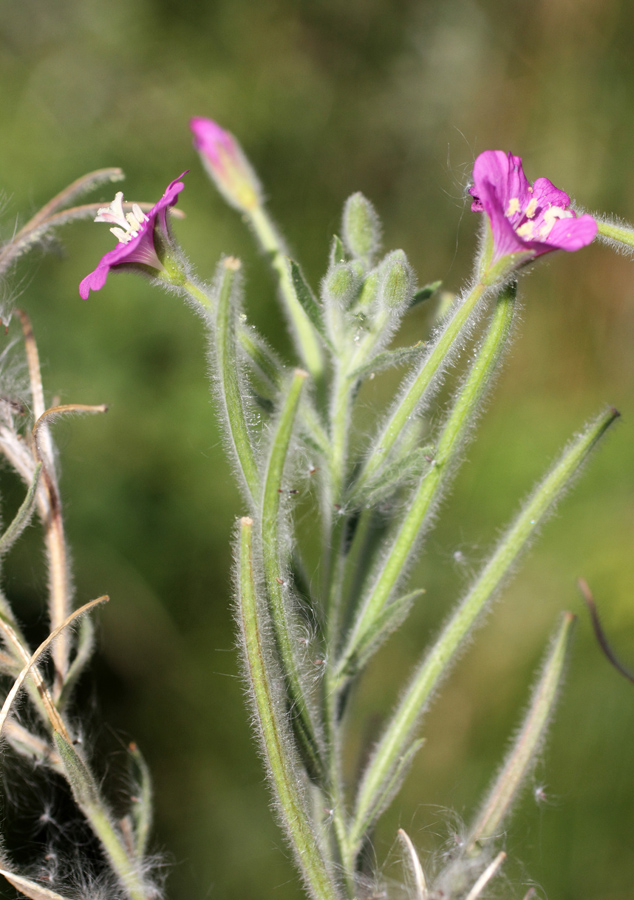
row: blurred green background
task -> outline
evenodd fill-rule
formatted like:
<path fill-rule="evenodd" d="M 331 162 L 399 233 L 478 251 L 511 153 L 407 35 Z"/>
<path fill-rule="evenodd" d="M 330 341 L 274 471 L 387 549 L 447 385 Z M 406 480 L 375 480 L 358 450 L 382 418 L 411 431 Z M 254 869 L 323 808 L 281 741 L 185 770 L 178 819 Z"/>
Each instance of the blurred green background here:
<path fill-rule="evenodd" d="M 4 234 L 84 171 L 118 164 L 127 173 L 126 198 L 154 201 L 183 169 L 191 168 L 180 205 L 188 216 L 175 230 L 202 278 L 210 277 L 221 251 L 245 260 L 249 313 L 280 351 L 288 352 L 271 279 L 239 217 L 213 192 L 190 145 L 189 116 L 209 115 L 238 135 L 265 184 L 272 211 L 315 285 L 323 273 L 328 245 L 346 196 L 360 188 L 375 202 L 385 222 L 385 246 L 405 248 L 423 283 L 437 278 L 456 291 L 470 274 L 477 223 L 464 196 L 473 159 L 485 147 L 521 153 L 529 179 L 545 174 L 586 207 L 634 220 L 634 5 L 624 0 L 346 0 L 216 0 L 5 0 L 0 3 L 0 185 L 5 193 Z M 630 900 L 634 895 L 634 690 L 600 655 L 574 584 L 580 574 L 590 581 L 617 652 L 634 666 L 634 263 L 597 244 L 577 254 L 551 256 L 522 281 L 523 321 L 480 431 L 412 580 L 428 590 L 406 630 L 391 640 L 359 692 L 359 733 L 375 710 L 388 710 L 407 671 L 523 496 L 572 433 L 607 401 L 622 410 L 623 421 L 608 438 L 453 673 L 426 724 L 427 742 L 377 840 L 389 879 L 402 878 L 394 847 L 395 828 L 404 826 L 427 858 L 447 844 L 487 783 L 523 707 L 533 672 L 561 608 L 581 614 L 573 661 L 548 746 L 508 832 L 507 896 L 523 896 L 532 878 L 551 900 Z M 231 532 L 243 508 L 222 448 L 206 380 L 206 339 L 194 314 L 136 277 L 118 276 L 86 303 L 77 296 L 77 283 L 113 244 L 105 226 L 80 224 L 63 233 L 63 252 L 17 268 L 17 301 L 32 317 L 49 394 L 66 402 L 109 403 L 109 415 L 57 425 L 78 601 L 108 592 L 113 600 L 100 617 L 100 652 L 82 690 L 91 745 L 111 751 L 115 783 L 127 740 L 135 738 L 153 768 L 157 796 L 156 849 L 166 854 L 170 898 L 289 898 L 301 895 L 283 839 L 272 817 L 259 759 L 251 742 L 237 666 L 230 604 Z M 34 531 L 7 562 L 6 589 L 36 633 L 41 626 L 45 577 Z M 15 853 L 31 859 L 45 852 L 27 821 Z M 406 320 L 407 341 L 424 335 L 423 312 Z M 5 475 L 5 521 L 20 491 Z M 367 402 L 381 402 L 394 385 L 386 378 Z M 547 803 L 536 803 L 534 789 L 544 786 Z M 42 811 L 31 796 L 33 823 Z"/>

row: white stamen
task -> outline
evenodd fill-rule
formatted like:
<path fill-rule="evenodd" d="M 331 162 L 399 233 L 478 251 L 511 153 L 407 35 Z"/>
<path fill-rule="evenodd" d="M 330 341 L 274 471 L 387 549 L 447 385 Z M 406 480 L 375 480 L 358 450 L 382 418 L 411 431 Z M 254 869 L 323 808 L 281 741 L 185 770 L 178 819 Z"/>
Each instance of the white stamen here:
<path fill-rule="evenodd" d="M 528 240 L 532 240 L 534 236 L 535 223 L 531 221 L 527 221 L 518 228 L 516 230 L 517 235 Z"/>
<path fill-rule="evenodd" d="M 123 208 L 123 192 L 118 192 L 109 207 L 100 208 L 94 221 L 108 223 L 116 226 L 110 230 L 120 243 L 128 243 L 142 231 L 143 224 L 148 218 L 136 203 L 132 206 L 132 212 L 125 214 Z"/>
<path fill-rule="evenodd" d="M 506 213 L 506 217 L 509 217 L 514 214 L 520 211 L 520 205 L 518 197 L 512 197 L 509 201 Z"/>
<path fill-rule="evenodd" d="M 530 201 L 525 211 L 525 215 L 530 219 L 535 215 L 538 205 L 537 200 L 533 197 Z"/>
<path fill-rule="evenodd" d="M 556 206 L 552 206 L 545 210 L 543 214 L 543 223 L 538 232 L 541 239 L 546 239 L 549 235 L 556 221 L 566 218 L 573 218 L 575 214 L 570 210 L 566 210 Z"/>
<path fill-rule="evenodd" d="M 543 216 L 544 220 L 552 225 L 553 225 L 556 220 L 573 217 L 573 212 L 556 206 L 552 206 L 545 210 Z"/>

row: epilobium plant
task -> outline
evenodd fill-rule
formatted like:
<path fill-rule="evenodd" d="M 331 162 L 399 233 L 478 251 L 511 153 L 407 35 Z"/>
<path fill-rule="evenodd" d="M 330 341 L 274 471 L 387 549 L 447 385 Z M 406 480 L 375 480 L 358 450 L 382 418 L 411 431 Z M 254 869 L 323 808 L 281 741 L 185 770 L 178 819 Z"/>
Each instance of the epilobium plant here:
<path fill-rule="evenodd" d="M 296 343 L 297 360 L 284 363 L 247 321 L 239 259 L 222 258 L 211 286 L 196 281 L 168 221 L 185 182 L 173 180 L 156 206 L 127 204 L 119 192 L 110 207 L 67 207 L 75 193 L 121 174 L 111 169 L 80 180 L 38 214 L 0 253 L 0 271 L 59 223 L 88 214 L 109 225 L 118 242 L 79 285 L 82 298 L 105 287 L 110 272 L 134 269 L 182 296 L 199 311 L 209 333 L 214 392 L 243 493 L 244 509 L 237 525 L 236 613 L 253 721 L 278 816 L 308 893 L 316 900 L 358 899 L 382 884 L 371 849 L 374 826 L 394 798 L 422 742 L 421 721 L 460 652 L 548 516 L 619 413 L 608 407 L 582 428 L 522 504 L 462 597 L 449 603 L 443 628 L 422 654 L 376 742 L 364 751 L 361 775 L 353 780 L 343 765 L 353 690 L 376 652 L 404 622 L 424 592 L 407 583 L 408 573 L 452 480 L 507 347 L 513 326 L 519 272 L 546 252 L 579 250 L 600 235 L 632 245 L 634 232 L 575 213 L 568 196 L 542 177 L 530 186 L 518 156 L 488 150 L 475 160 L 472 210 L 483 213 L 481 245 L 472 280 L 431 332 L 406 348 L 390 349 L 390 341 L 411 308 L 436 294 L 438 281 L 421 287 L 403 251 L 380 252 L 381 224 L 369 200 L 356 193 L 345 203 L 340 236 L 333 236 L 326 273 L 318 291 L 308 284 L 267 213 L 258 179 L 235 138 L 211 120 L 195 118 L 190 125 L 204 165 L 223 197 L 246 217 L 278 277 L 280 298 Z M 15 680 L 0 714 L 0 730 L 12 749 L 65 776 L 75 801 L 102 847 L 105 872 L 97 873 L 113 897 L 150 900 L 158 891 L 146 856 L 152 797 L 145 765 L 134 744 L 129 750 L 140 781 L 126 816 L 114 819 L 67 712 L 73 685 L 93 650 L 89 619 L 84 617 L 76 640 L 69 626 L 105 597 L 74 609 L 49 421 L 58 413 L 102 411 L 104 407 L 45 407 L 34 340 L 26 316 L 21 314 L 29 369 L 32 420 L 25 424 L 20 401 L 7 390 L 0 402 L 0 448 L 29 488 L 22 508 L 0 542 L 4 554 L 36 509 L 43 523 L 50 573 L 50 635 L 35 652 L 28 648 L 6 599 L 0 598 L 0 628 L 5 646 L 0 667 Z M 486 796 L 450 855 L 427 872 L 406 832 L 400 831 L 410 895 L 418 900 L 482 898 L 506 857 L 498 839 L 543 741 L 561 685 L 575 617 L 564 612 L 545 654 L 526 714 Z M 366 436 L 355 433 L 355 414 L 362 383 L 391 366 L 404 369 L 401 384 Z M 7 859 L 1 872 L 17 889 L 34 900 L 59 900 L 72 892 L 58 876 L 16 872 Z M 308 571 L 292 505 L 310 482 L 316 508 L 311 542 L 319 544 L 317 571 Z M 447 408 L 438 410 L 438 392 L 453 362 L 463 353 L 468 360 Z M 41 724 L 30 730 L 17 721 L 13 704 L 19 689 L 25 688 Z M 40 659 L 49 649 L 53 660 L 50 678 Z"/>

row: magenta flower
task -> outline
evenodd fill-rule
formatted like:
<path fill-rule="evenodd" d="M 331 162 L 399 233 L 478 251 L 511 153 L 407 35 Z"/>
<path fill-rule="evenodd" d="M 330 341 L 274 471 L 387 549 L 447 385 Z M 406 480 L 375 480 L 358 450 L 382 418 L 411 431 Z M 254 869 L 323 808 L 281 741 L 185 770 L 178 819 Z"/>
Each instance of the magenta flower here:
<path fill-rule="evenodd" d="M 578 216 L 570 207 L 570 196 L 558 189 L 546 177 L 538 178 L 531 187 L 523 171 L 521 158 L 499 151 L 490 150 L 480 154 L 475 161 L 473 172 L 473 184 L 469 191 L 473 197 L 472 210 L 486 213 L 490 227 L 483 253 L 482 268 L 489 283 L 503 278 L 519 267 L 546 253 L 556 250 L 574 251 L 591 243 L 597 232 L 597 225 L 593 217 L 587 214 Z"/>
<path fill-rule="evenodd" d="M 167 218 L 167 211 L 177 203 L 178 195 L 185 185 L 180 179 L 187 173 L 183 172 L 181 176 L 170 183 L 158 203 L 146 214 L 135 204 L 129 213 L 123 213 L 123 192 L 118 192 L 110 206 L 99 209 L 95 222 L 106 222 L 114 226 L 110 230 L 119 241 L 118 245 L 102 257 L 96 269 L 82 280 L 79 287 L 81 299 L 87 299 L 90 292 L 99 290 L 105 285 L 110 269 L 136 267 L 173 282 L 173 272 L 166 268 L 167 261 L 170 270 L 179 269 L 169 264 L 175 261 L 174 255 L 169 252 L 172 244 Z"/>
<path fill-rule="evenodd" d="M 195 117 L 190 120 L 190 127 L 194 137 L 194 144 L 208 173 L 228 203 L 244 213 L 262 204 L 261 188 L 257 177 L 238 142 L 231 133 L 223 129 L 213 120 L 201 117 Z"/>

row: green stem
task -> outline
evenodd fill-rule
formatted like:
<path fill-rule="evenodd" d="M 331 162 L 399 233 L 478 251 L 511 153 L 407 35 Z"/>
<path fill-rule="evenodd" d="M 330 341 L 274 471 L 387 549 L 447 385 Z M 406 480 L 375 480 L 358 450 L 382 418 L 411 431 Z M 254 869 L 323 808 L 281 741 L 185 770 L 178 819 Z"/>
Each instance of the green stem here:
<path fill-rule="evenodd" d="M 364 467 L 355 486 L 356 491 L 369 480 L 387 458 L 393 446 L 406 427 L 409 419 L 413 415 L 436 375 L 446 366 L 450 358 L 454 342 L 468 320 L 477 304 L 488 288 L 479 282 L 458 306 L 425 358 L 415 379 L 400 398 L 378 437 L 374 440 Z"/>
<path fill-rule="evenodd" d="M 409 746 L 415 729 L 426 706 L 476 622 L 511 571 L 521 553 L 525 550 L 557 500 L 570 484 L 594 447 L 619 414 L 615 409 L 608 409 L 586 428 L 533 493 L 499 544 L 470 590 L 453 614 L 436 642 L 417 669 L 374 751 L 360 786 L 352 834 L 358 845 L 371 822 L 369 817 L 384 783 Z"/>
<path fill-rule="evenodd" d="M 283 716 L 275 700 L 273 686 L 265 652 L 263 630 L 255 588 L 252 557 L 252 519 L 242 518 L 240 534 L 240 620 L 244 641 L 247 673 L 252 693 L 254 709 L 259 726 L 269 772 L 279 803 L 279 809 L 283 824 L 291 841 L 299 867 L 314 900 L 336 900 L 337 893 L 314 835 L 307 812 L 305 799 L 300 791 L 300 782 L 289 757 L 290 737 L 286 732 Z"/>
<path fill-rule="evenodd" d="M 245 212 L 263 249 L 269 256 L 271 264 L 278 277 L 280 292 L 299 344 L 303 361 L 317 386 L 321 383 L 324 373 L 324 359 L 319 335 L 298 300 L 294 290 L 282 239 L 263 206 L 258 205 Z"/>
<path fill-rule="evenodd" d="M 392 546 L 375 583 L 360 611 L 338 666 L 339 678 L 345 677 L 346 669 L 351 666 L 357 648 L 369 628 L 385 606 L 393 589 L 400 578 L 415 545 L 424 521 L 453 470 L 452 463 L 483 397 L 498 362 L 509 332 L 514 308 L 515 289 L 511 286 L 501 293 L 487 334 L 441 434 L 432 466 L 425 474 L 409 505 L 408 511 L 393 541 Z"/>
<path fill-rule="evenodd" d="M 608 239 L 614 240 L 630 247 L 634 247 L 634 229 L 613 224 L 604 222 L 597 220 L 598 234 Z"/>

